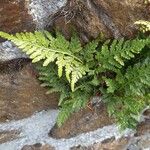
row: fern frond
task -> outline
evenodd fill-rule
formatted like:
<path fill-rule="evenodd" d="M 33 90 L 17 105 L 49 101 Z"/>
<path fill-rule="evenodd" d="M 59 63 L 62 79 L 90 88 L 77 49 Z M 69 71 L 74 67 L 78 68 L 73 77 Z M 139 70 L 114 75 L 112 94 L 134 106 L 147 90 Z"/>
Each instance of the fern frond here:
<path fill-rule="evenodd" d="M 73 52 L 71 53 L 79 53 L 82 49 L 81 43 L 76 33 L 75 32 L 71 38 L 70 45 L 69 46 L 69 50 Z"/>
<path fill-rule="evenodd" d="M 93 92 L 93 88 L 90 88 L 90 86 L 88 86 L 88 83 L 84 83 L 83 85 L 82 83 L 82 89 L 80 88 L 74 92 L 69 95 L 68 94 L 65 98 L 66 100 L 62 102 L 61 103 L 62 108 L 60 110 L 57 120 L 57 124 L 59 127 L 69 118 L 71 114 L 78 111 L 82 108 L 84 108 L 87 104 L 89 100 L 91 95 Z M 88 89 L 88 90 L 83 89 L 85 88 Z"/>
<path fill-rule="evenodd" d="M 128 67 L 127 72 L 126 70 L 125 78 L 124 80 L 126 81 L 125 86 L 126 95 L 128 95 L 132 93 L 133 95 L 137 95 L 141 96 L 145 95 L 148 88 L 150 89 L 150 58 L 146 58 L 144 61 L 144 62 L 136 64 L 132 67 Z"/>
<path fill-rule="evenodd" d="M 53 62 L 55 62 L 58 67 L 58 76 L 62 78 L 63 71 L 65 68 L 66 72 L 66 77 L 71 84 L 72 91 L 74 91 L 74 87 L 76 82 L 84 75 L 85 75 L 86 70 L 83 69 L 85 68 L 83 62 L 73 53 L 75 53 L 82 49 L 81 45 L 77 37 L 72 38 L 71 42 L 67 41 L 61 34 L 57 32 L 56 37 L 57 38 L 52 37 L 51 34 L 46 31 L 42 32 L 38 31 L 40 32 L 35 31 L 34 33 L 18 33 L 15 35 L 10 35 L 3 32 L 0 32 L 0 36 L 9 40 L 10 40 L 26 53 L 29 55 L 32 60 L 33 64 L 42 60 L 44 61 L 43 66 L 46 66 Z M 70 64 L 70 68 L 68 68 L 68 63 Z M 71 50 L 70 50 L 72 47 L 72 53 Z"/>
<path fill-rule="evenodd" d="M 109 114 L 114 116 L 122 128 L 131 127 L 135 127 L 137 122 L 137 117 L 142 109 L 147 105 L 150 105 L 150 54 L 149 50 L 150 44 L 150 37 L 140 39 L 138 38 L 130 40 L 120 39 L 108 40 L 101 46 L 98 40 L 95 40 L 86 44 L 82 47 L 79 39 L 75 33 L 71 39 L 72 40 L 66 40 L 64 36 L 57 32 L 55 36 L 53 36 L 47 31 L 40 32 L 35 31 L 34 33 L 18 33 L 15 35 L 10 35 L 0 31 L 0 36 L 12 41 L 14 43 L 27 54 L 29 55 L 33 63 L 38 62 L 36 63 L 39 74 L 39 79 L 42 83 L 41 86 L 48 88 L 47 94 L 54 92 L 59 92 L 60 94 L 59 102 L 60 110 L 57 121 L 58 126 L 61 126 L 68 118 L 71 114 L 85 107 L 92 96 L 99 91 L 100 88 L 103 95 L 103 100 L 107 105 Z M 145 26 L 149 28 L 146 22 Z"/>
<path fill-rule="evenodd" d="M 118 90 L 119 87 L 123 89 L 119 89 L 120 90 L 122 91 L 124 89 L 126 95 L 136 95 L 143 96 L 143 93 L 145 96 L 145 90 L 150 87 L 150 59 L 148 58 L 146 58 L 141 64 L 141 62 L 134 65 L 133 67 L 129 66 L 127 69 L 125 74 L 123 74 L 119 71 L 117 72 L 116 79 L 103 78 L 105 81 L 108 87 L 107 90 L 108 93 L 114 93 L 114 91 Z"/>
<path fill-rule="evenodd" d="M 82 53 L 86 61 L 86 62 L 90 62 L 93 61 L 95 53 L 96 53 L 96 49 L 98 45 L 99 41 L 98 40 L 94 40 L 90 42 L 85 45 L 83 49 Z"/>
<path fill-rule="evenodd" d="M 47 91 L 46 95 L 47 94 L 54 92 L 59 92 L 60 94 L 59 103 L 59 107 L 61 104 L 65 99 L 65 98 L 70 97 L 70 88 L 67 82 L 68 81 L 63 78 L 59 78 L 57 75 L 56 66 L 54 64 L 48 65 L 50 66 L 43 67 L 42 64 L 37 64 L 37 68 L 39 73 L 39 79 L 42 83 L 41 86 L 46 87 L 48 91 Z"/>
<path fill-rule="evenodd" d="M 127 61 L 135 57 L 135 55 L 140 53 L 146 45 L 150 44 L 150 38 L 146 38 L 148 39 L 142 39 L 124 40 L 125 39 L 118 40 L 114 39 L 112 43 L 110 40 L 109 40 L 104 43 L 100 52 L 98 54 L 97 52 L 96 58 L 100 64 L 100 68 L 106 68 L 104 69 L 116 72 L 124 66 Z"/>
<path fill-rule="evenodd" d="M 121 128 L 122 129 L 126 129 L 126 127 L 131 128 L 135 128 L 139 120 L 138 121 L 138 117 L 142 114 L 139 113 L 146 107 L 147 104 L 145 98 L 148 96 L 141 97 L 137 96 L 137 97 L 131 95 L 129 96 L 123 96 L 125 97 L 110 95 L 112 94 L 108 94 L 106 98 L 106 93 L 105 95 L 105 101 L 107 105 L 108 111 L 110 116 L 113 116 L 116 120 L 118 124 Z"/>
<path fill-rule="evenodd" d="M 135 24 L 140 26 L 140 30 L 144 32 L 150 31 L 150 21 L 138 20 L 140 21 L 136 21 Z"/>
<path fill-rule="evenodd" d="M 119 71 L 118 72 L 115 79 L 106 78 L 102 78 L 105 80 L 106 84 L 108 87 L 106 91 L 104 94 L 105 96 L 104 101 L 107 103 L 109 114 L 113 115 L 117 120 L 123 129 L 127 127 L 135 127 L 137 123 L 137 119 L 140 111 L 142 111 L 147 104 L 150 105 L 150 98 L 147 93 L 150 93 L 150 58 L 148 57 L 142 62 L 137 63 L 133 66 L 129 66 L 126 70 L 125 74 L 124 74 Z"/>

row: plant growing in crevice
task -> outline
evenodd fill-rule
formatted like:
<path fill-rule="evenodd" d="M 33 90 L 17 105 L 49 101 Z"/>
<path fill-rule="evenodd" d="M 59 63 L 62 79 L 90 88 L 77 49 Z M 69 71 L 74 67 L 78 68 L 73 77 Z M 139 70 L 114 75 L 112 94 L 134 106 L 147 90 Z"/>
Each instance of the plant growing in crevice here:
<path fill-rule="evenodd" d="M 92 96 L 99 92 L 103 94 L 102 100 L 106 103 L 109 114 L 114 116 L 123 129 L 127 127 L 134 128 L 137 122 L 137 117 L 142 109 L 149 105 L 150 94 L 149 96 L 150 88 L 150 54 L 149 49 L 150 41 L 150 37 L 142 38 L 138 38 L 130 40 L 120 39 L 108 40 L 103 43 L 98 40 L 94 40 L 82 46 L 76 34 L 74 34 L 70 40 L 66 40 L 60 33 L 56 32 L 56 36 L 52 36 L 48 31 L 36 31 L 33 33 L 18 33 L 15 35 L 10 35 L 0 31 L 0 36 L 9 40 L 10 40 L 26 53 L 29 55 L 33 63 L 37 63 L 40 77 L 39 78 L 42 82 L 42 86 L 49 88 L 48 93 L 53 92 L 59 92 L 60 94 L 59 104 L 60 108 L 60 112 L 57 121 L 59 127 L 73 112 L 77 111 L 85 107 Z"/>

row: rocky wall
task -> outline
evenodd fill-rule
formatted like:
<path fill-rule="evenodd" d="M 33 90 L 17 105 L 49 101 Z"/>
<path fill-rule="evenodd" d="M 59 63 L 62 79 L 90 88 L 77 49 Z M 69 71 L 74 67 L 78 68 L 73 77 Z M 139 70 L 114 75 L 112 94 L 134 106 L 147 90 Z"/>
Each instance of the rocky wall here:
<path fill-rule="evenodd" d="M 41 88 L 40 83 L 37 79 L 38 75 L 27 55 L 23 53 L 14 45 L 10 41 L 0 42 L 0 124 L 0 150 L 107 150 L 148 150 L 150 146 L 150 115 L 149 110 L 145 112 L 146 118 L 138 126 L 136 131 L 132 131 L 127 134 L 122 134 L 121 136 L 116 126 L 113 119 L 109 117 L 104 104 L 100 105 L 96 110 L 92 111 L 87 108 L 75 113 L 60 129 L 55 125 L 58 112 L 57 107 L 58 94 L 46 95 L 46 89 Z M 0 31 L 4 31 L 10 33 L 29 31 L 33 31 L 39 29 L 44 29 L 51 30 L 52 28 L 56 28 L 62 32 L 66 37 L 70 37 L 71 28 L 75 28 L 83 42 L 87 42 L 90 39 L 96 38 L 100 33 L 104 34 L 106 38 L 123 38 L 121 37 L 130 38 L 136 35 L 137 31 L 134 22 L 140 19 L 150 20 L 150 3 L 144 4 L 144 0 L 112 0 L 57 0 L 0 0 Z"/>

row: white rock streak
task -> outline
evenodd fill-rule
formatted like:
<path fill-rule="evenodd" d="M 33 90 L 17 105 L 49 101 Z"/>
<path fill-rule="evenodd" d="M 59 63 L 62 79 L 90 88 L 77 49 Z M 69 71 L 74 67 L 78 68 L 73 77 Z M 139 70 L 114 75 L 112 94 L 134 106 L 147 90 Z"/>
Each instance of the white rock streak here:
<path fill-rule="evenodd" d="M 10 61 L 11 60 L 21 58 L 27 58 L 27 55 L 22 52 L 21 53 L 21 49 L 20 51 L 14 44 L 11 43 L 13 42 L 7 41 L 0 43 L 0 62 Z"/>
<path fill-rule="evenodd" d="M 32 145 L 36 143 L 49 144 L 54 147 L 58 150 L 69 150 L 70 147 L 81 145 L 86 146 L 93 144 L 97 142 L 100 142 L 104 140 L 112 137 L 119 138 L 122 136 L 129 136 L 126 134 L 120 134 L 117 127 L 114 125 L 106 126 L 104 127 L 91 132 L 81 134 L 75 137 L 74 137 L 67 139 L 56 139 L 49 137 L 48 138 L 48 133 L 50 130 L 54 125 L 56 121 L 58 110 L 51 110 L 47 111 L 43 111 L 35 114 L 29 118 L 23 119 L 18 121 L 14 121 L 6 123 L 0 124 L 0 131 L 5 131 L 18 130 L 21 132 L 19 138 L 14 140 L 0 145 L 0 150 L 21 150 L 21 148 L 25 145 Z M 129 131 L 128 134 L 132 134 Z"/>
<path fill-rule="evenodd" d="M 47 25 L 48 21 L 51 21 L 47 18 L 49 18 L 49 16 L 55 14 L 59 9 L 65 5 L 67 0 L 31 0 L 29 4 L 28 11 L 29 9 L 29 15 L 30 13 L 32 17 L 35 22 L 37 27 L 37 29 L 42 29 Z"/>

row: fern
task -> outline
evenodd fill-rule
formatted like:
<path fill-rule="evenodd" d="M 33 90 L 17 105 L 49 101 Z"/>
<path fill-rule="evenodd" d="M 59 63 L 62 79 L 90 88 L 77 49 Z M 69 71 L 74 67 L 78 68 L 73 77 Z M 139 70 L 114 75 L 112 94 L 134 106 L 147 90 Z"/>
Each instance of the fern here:
<path fill-rule="evenodd" d="M 99 65 L 102 72 L 108 70 L 116 72 L 120 69 L 124 67 L 126 62 L 130 60 L 135 57 L 135 54 L 139 54 L 143 49 L 145 46 L 150 44 L 150 38 L 146 38 L 148 39 L 142 39 L 124 40 L 125 39 L 116 40 L 116 39 L 111 42 L 112 41 L 108 40 L 103 44 L 101 49 L 99 53 L 96 54 L 96 58 L 100 64 Z"/>
<path fill-rule="evenodd" d="M 126 91 L 126 95 L 128 95 L 128 93 L 132 95 L 136 95 L 143 96 L 146 92 L 144 89 L 148 87 L 150 87 L 150 65 L 149 67 L 150 61 L 149 58 L 145 59 L 144 63 L 140 64 L 142 63 L 135 64 L 134 67 L 129 66 L 127 69 L 125 74 L 122 74 L 119 70 L 116 76 L 116 79 L 109 79 L 105 78 L 104 80 L 105 80 L 108 87 L 108 93 L 114 93 L 114 92 L 116 89 L 117 91 L 119 86 L 121 88 L 122 86 L 122 89 L 118 89 L 120 90 L 122 91 L 124 89 Z"/>
<path fill-rule="evenodd" d="M 81 87 L 77 90 L 75 92 L 71 93 L 70 94 L 65 101 L 64 100 L 61 106 L 60 111 L 60 112 L 57 119 L 57 123 L 59 127 L 69 118 L 71 114 L 78 111 L 82 108 L 86 107 L 87 104 L 90 99 L 91 95 L 93 94 L 94 90 L 91 85 L 86 82 L 87 83 L 82 84 L 82 89 Z"/>
<path fill-rule="evenodd" d="M 109 112 L 111 115 L 115 116 L 115 117 L 121 126 L 123 128 L 127 127 L 127 126 L 131 128 L 135 127 L 138 121 L 136 117 L 134 116 L 139 116 L 139 114 L 146 106 L 150 104 L 150 94 L 149 96 L 150 90 L 150 58 L 146 58 L 143 62 L 140 62 L 134 65 L 133 67 L 129 66 L 124 74 L 119 71 L 115 79 L 105 78 L 106 84 L 108 87 L 104 94 L 105 95 L 104 100 L 107 104 Z"/>
<path fill-rule="evenodd" d="M 136 21 L 135 24 L 140 26 L 140 30 L 143 32 L 145 32 L 150 31 L 150 22 L 149 21 L 139 20 L 140 21 Z"/>
<path fill-rule="evenodd" d="M 35 33 L 18 33 L 15 35 L 10 35 L 6 33 L 2 32 L 0 32 L 0 36 L 9 40 L 10 40 L 20 48 L 24 52 L 29 55 L 32 60 L 33 64 L 42 60 L 44 61 L 43 66 L 46 66 L 53 62 L 55 62 L 58 67 L 58 73 L 59 77 L 62 77 L 64 67 L 66 72 L 66 76 L 68 80 L 71 84 L 71 88 L 73 92 L 74 91 L 74 87 L 76 82 L 84 75 L 85 75 L 88 69 L 87 68 L 78 57 L 77 57 L 73 54 L 82 49 L 81 45 L 77 45 L 77 43 L 73 43 L 77 40 L 73 37 L 70 43 L 60 34 L 58 32 L 55 39 L 49 32 L 46 31 L 42 32 L 38 31 L 40 32 L 35 31 Z"/>
<path fill-rule="evenodd" d="M 34 33 L 18 33 L 15 35 L 10 35 L 0 31 L 0 36 L 12 41 L 14 43 L 27 54 L 32 58 L 32 62 L 37 64 L 37 68 L 39 72 L 39 79 L 42 83 L 41 86 L 46 87 L 48 90 L 47 94 L 54 92 L 60 93 L 59 104 L 60 110 L 57 121 L 58 126 L 61 126 L 68 118 L 71 114 L 85 107 L 92 96 L 101 91 L 103 95 L 103 100 L 107 105 L 109 114 L 114 116 L 122 129 L 128 127 L 132 128 L 136 126 L 138 120 L 137 118 L 144 107 L 150 104 L 150 53 L 149 49 L 150 45 L 150 37 L 141 38 L 137 38 L 129 40 L 121 39 L 108 40 L 101 44 L 98 39 L 90 42 L 82 46 L 80 41 L 75 32 L 70 40 L 66 40 L 60 33 L 56 32 L 56 36 L 52 36 L 48 31 L 39 32 L 35 31 Z"/>
<path fill-rule="evenodd" d="M 43 67 L 42 64 L 37 64 L 37 67 L 36 67 L 39 72 L 39 79 L 42 83 L 41 86 L 43 87 L 47 87 L 48 89 L 47 94 L 55 92 L 59 92 L 63 95 L 60 97 L 64 97 L 65 98 L 64 94 L 65 95 L 67 95 L 70 90 L 70 88 L 67 82 L 68 81 L 63 78 L 59 78 L 57 75 L 56 66 L 54 64 L 48 65 L 50 66 Z"/>
<path fill-rule="evenodd" d="M 107 89 L 102 88 L 103 96 L 103 101 L 106 102 L 108 108 L 109 114 L 114 116 L 121 127 L 123 129 L 127 127 L 132 128 L 136 126 L 137 122 L 136 116 L 139 116 L 140 111 L 150 103 L 150 98 L 148 93 L 150 92 L 150 62 L 149 57 L 145 58 L 146 54 L 145 56 L 142 54 L 144 49 L 149 52 L 144 51 L 148 55 L 150 54 L 148 46 L 150 45 L 150 38 L 148 37 L 145 39 L 138 39 L 138 38 L 131 40 L 123 40 L 125 39 L 117 40 L 112 41 L 108 40 L 102 45 L 101 50 L 96 53 L 96 58 L 99 64 L 98 71 L 106 74 L 102 78 L 105 82 Z M 136 59 L 143 62 L 139 62 L 135 65 Z M 143 55 L 141 59 L 137 59 L 140 56 Z M 108 72 L 111 72 L 111 77 L 109 76 Z M 133 63 L 133 66 L 130 65 Z M 128 63 L 129 61 L 130 59 L 130 63 Z M 144 57 L 144 61 L 143 60 Z"/>
<path fill-rule="evenodd" d="M 77 111 L 85 107 L 91 96 L 94 92 L 94 89 L 90 83 L 92 83 L 89 81 L 88 83 L 86 80 L 80 81 L 80 85 L 74 92 L 70 92 L 70 87 L 65 79 L 66 78 L 59 78 L 57 75 L 56 69 L 54 64 L 49 65 L 51 66 L 43 67 L 43 66 L 38 64 L 38 66 L 37 68 L 39 72 L 40 77 L 39 78 L 40 82 L 41 80 L 42 82 L 41 86 L 48 88 L 47 94 L 54 92 L 59 92 L 60 94 L 59 102 L 58 104 L 60 107 L 60 112 L 58 116 L 57 122 L 58 126 L 61 126 L 69 117 L 72 113 Z"/>

